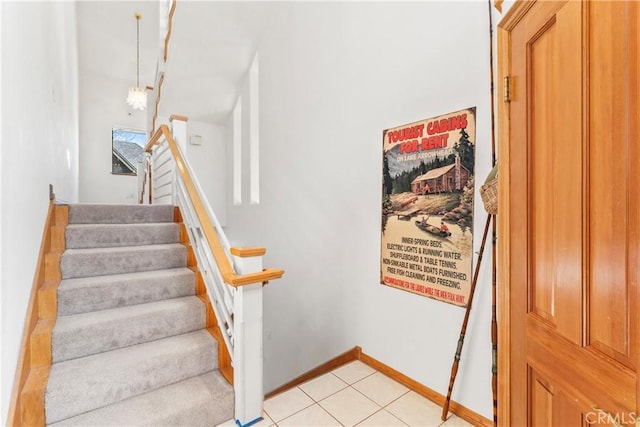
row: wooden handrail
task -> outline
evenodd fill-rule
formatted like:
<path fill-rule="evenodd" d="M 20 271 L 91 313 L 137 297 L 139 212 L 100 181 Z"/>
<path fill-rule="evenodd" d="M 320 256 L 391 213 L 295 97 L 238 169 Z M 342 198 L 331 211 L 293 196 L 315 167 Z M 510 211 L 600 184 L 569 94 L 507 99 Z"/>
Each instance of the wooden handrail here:
<path fill-rule="evenodd" d="M 173 18 L 175 13 L 176 5 L 176 0 L 172 0 L 167 20 L 167 33 L 165 37 L 164 43 L 163 60 L 166 65 L 168 58 L 168 49 L 173 29 Z M 155 100 L 154 113 L 152 120 L 152 131 L 156 130 L 155 129 L 155 125 L 158 114 L 160 100 L 161 100 L 162 89 L 162 85 L 164 80 L 164 72 L 160 77 L 158 84 L 158 91 L 157 96 Z"/>
<path fill-rule="evenodd" d="M 272 269 L 266 269 L 261 272 L 239 275 L 235 274 L 227 256 L 219 239 L 217 232 L 209 220 L 204 204 L 188 171 L 185 162 L 167 125 L 163 124 L 158 129 L 144 148 L 145 152 L 150 153 L 155 145 L 159 142 L 161 137 L 164 136 L 168 144 L 186 188 L 186 190 L 193 204 L 194 209 L 202 228 L 205 237 L 208 242 L 219 270 L 225 283 L 235 287 L 258 283 L 263 283 L 280 278 L 284 275 L 284 270 Z"/>
<path fill-rule="evenodd" d="M 175 12 L 176 4 L 176 0 L 173 0 L 171 5 L 169 14 L 168 19 L 168 27 L 167 34 L 165 38 L 164 53 L 164 61 L 166 64 L 168 57 L 168 47 L 169 43 L 172 33 L 173 21 L 173 17 Z"/>
<path fill-rule="evenodd" d="M 163 73 L 160 77 L 158 84 L 158 93 L 155 102 L 153 119 L 152 120 L 152 129 L 155 130 L 155 126 L 158 115 L 159 108 L 159 104 L 161 99 L 162 91 L 162 87 L 164 80 L 164 75 Z"/>

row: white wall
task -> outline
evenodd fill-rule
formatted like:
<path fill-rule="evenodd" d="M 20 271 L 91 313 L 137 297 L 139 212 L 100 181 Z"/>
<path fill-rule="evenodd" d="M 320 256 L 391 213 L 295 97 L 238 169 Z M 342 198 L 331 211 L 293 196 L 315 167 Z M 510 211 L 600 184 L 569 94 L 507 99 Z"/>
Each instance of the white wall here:
<path fill-rule="evenodd" d="M 445 395 L 464 309 L 380 285 L 379 278 L 382 147 L 382 129 L 473 106 L 477 107 L 476 175 L 481 182 L 490 170 L 490 117 L 488 8 L 485 2 L 463 2 L 375 3 L 273 3 L 273 19 L 260 40 L 260 154 L 261 192 L 259 205 L 248 205 L 245 191 L 241 207 L 229 205 L 229 234 L 232 244 L 266 246 L 266 266 L 286 269 L 285 277 L 265 287 L 264 318 L 265 392 L 359 344 L 364 352 Z M 490 254 L 485 255 L 453 399 L 491 419 Z M 477 195 L 474 234 L 477 252 L 486 216 Z"/>
<path fill-rule="evenodd" d="M 137 203 L 137 176 L 111 175 L 111 157 L 112 147 L 111 132 L 113 127 L 118 127 L 146 131 L 146 111 L 135 110 L 128 106 L 125 101 L 131 81 L 119 80 L 83 68 L 81 63 L 80 77 L 80 201 L 96 203 Z"/>
<path fill-rule="evenodd" d="M 223 227 L 227 224 L 228 205 L 227 196 L 228 189 L 227 180 L 227 174 L 231 167 L 227 165 L 228 154 L 231 150 L 227 126 L 203 122 L 188 120 L 186 125 L 187 129 L 186 155 L 193 172 L 218 220 Z M 171 130 L 171 123 L 167 115 L 158 116 L 156 128 L 165 123 Z M 189 138 L 194 135 L 201 135 L 202 146 L 189 144 Z"/>
<path fill-rule="evenodd" d="M 1 282 L 0 309 L 1 313 L 0 414 L 2 425 L 6 424 L 7 414 L 23 330 L 24 322 L 48 205 L 48 183 L 53 184 L 57 200 L 75 202 L 78 198 L 78 80 L 76 19 L 76 5 L 72 2 L 1 2 L 1 90 L 2 94 L 0 159 L 1 179 L 0 205 L 2 209 L 0 226 L 1 244 L 0 272 Z"/>
<path fill-rule="evenodd" d="M 257 157 L 258 166 L 252 169 L 252 164 L 256 159 L 255 154 L 252 159 L 251 146 L 251 140 L 256 137 L 251 133 L 255 131 L 255 126 L 252 126 L 252 120 L 260 121 L 260 106 L 255 108 L 256 99 L 259 99 L 259 95 L 254 92 L 259 92 L 259 88 L 252 93 L 250 81 L 250 70 L 243 77 L 238 100 L 240 107 L 241 126 L 239 130 L 240 134 L 240 147 L 241 204 L 248 205 L 256 204 L 252 202 L 252 181 L 258 183 L 258 188 L 255 190 L 259 196 L 261 183 L 260 177 L 254 177 L 254 171 L 259 171 L 260 156 Z M 233 165 L 232 157 L 229 157 L 228 165 Z M 238 130 L 231 129 L 231 135 Z M 230 139 L 229 144 L 234 143 Z M 256 120 L 254 114 L 258 116 Z"/>
<path fill-rule="evenodd" d="M 223 126 L 189 120 L 187 124 L 187 136 L 200 135 L 202 145 L 192 145 L 187 140 L 187 156 L 193 171 L 219 222 L 224 226 L 227 222 L 227 189 L 226 180 L 227 168 L 226 164 L 227 140 L 227 129 Z"/>

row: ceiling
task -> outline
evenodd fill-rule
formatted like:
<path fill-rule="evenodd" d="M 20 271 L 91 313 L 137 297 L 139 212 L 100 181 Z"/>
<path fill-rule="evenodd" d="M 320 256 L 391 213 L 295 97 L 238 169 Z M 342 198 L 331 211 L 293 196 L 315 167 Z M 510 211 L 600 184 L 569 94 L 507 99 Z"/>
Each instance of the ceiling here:
<path fill-rule="evenodd" d="M 162 92 L 162 113 L 184 115 L 193 120 L 214 123 L 222 123 L 226 121 L 238 97 L 241 85 L 255 53 L 257 42 L 271 12 L 273 3 L 258 2 L 193 1 L 181 0 L 176 3 L 168 60 Z M 153 85 L 160 43 L 159 24 L 159 1 L 81 1 L 77 3 L 80 72 L 89 71 L 110 78 L 135 82 L 136 68 L 136 33 L 134 13 L 138 12 L 142 14 L 140 26 L 140 82 L 142 86 Z"/>
<path fill-rule="evenodd" d="M 96 1 L 78 1 L 77 6 L 79 63 L 81 73 L 87 71 L 113 79 L 130 81 L 134 85 L 136 74 L 136 21 L 134 15 L 138 11 L 142 16 L 140 23 L 140 85 L 152 85 L 156 67 L 159 19 L 159 7 L 157 2 L 147 1 L 128 1 L 124 2 Z M 126 94 L 121 95 L 126 98 Z"/>

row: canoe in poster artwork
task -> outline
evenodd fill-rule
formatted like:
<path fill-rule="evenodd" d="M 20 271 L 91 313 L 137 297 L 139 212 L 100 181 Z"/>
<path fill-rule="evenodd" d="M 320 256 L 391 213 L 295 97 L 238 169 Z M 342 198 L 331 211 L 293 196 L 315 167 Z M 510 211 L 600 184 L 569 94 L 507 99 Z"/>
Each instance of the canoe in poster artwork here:
<path fill-rule="evenodd" d="M 422 221 L 417 220 L 416 219 L 415 224 L 421 230 L 433 235 L 443 238 L 449 237 L 452 233 L 448 231 L 442 231 L 437 227 L 430 224 L 423 224 Z"/>

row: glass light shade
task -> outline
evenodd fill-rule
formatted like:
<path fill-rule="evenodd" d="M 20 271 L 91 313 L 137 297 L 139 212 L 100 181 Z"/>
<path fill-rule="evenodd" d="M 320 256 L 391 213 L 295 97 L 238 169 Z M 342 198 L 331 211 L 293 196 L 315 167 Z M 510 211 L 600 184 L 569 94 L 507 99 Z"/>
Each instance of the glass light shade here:
<path fill-rule="evenodd" d="M 138 87 L 133 87 L 129 89 L 127 100 L 127 104 L 131 106 L 134 109 L 144 110 L 146 108 L 147 102 L 146 90 Z"/>

